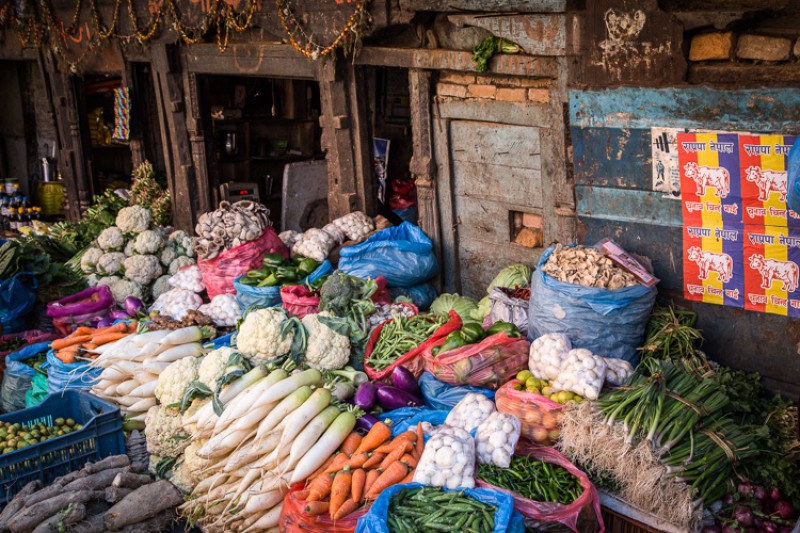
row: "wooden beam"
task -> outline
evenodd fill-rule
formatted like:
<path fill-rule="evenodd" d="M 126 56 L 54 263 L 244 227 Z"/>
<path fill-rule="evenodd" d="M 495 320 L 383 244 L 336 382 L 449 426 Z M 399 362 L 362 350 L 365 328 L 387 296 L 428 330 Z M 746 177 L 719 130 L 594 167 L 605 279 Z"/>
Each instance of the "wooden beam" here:
<path fill-rule="evenodd" d="M 355 64 L 433 70 L 476 71 L 470 52 L 447 50 L 407 49 L 383 47 L 364 47 L 355 59 Z M 539 78 L 556 79 L 558 72 L 558 59 L 551 57 L 542 57 L 519 54 L 517 55 L 501 55 L 495 56 L 490 63 L 488 73 Z"/>
<path fill-rule="evenodd" d="M 523 48 L 526 54 L 537 56 L 562 56 L 566 54 L 566 16 L 562 14 L 504 14 L 493 16 L 487 16 L 483 14 L 461 14 L 448 16 L 448 20 L 457 27 L 471 26 L 485 29 L 494 35 L 514 42 Z"/>
<path fill-rule="evenodd" d="M 458 235 L 458 221 L 456 216 L 452 180 L 450 145 L 450 119 L 435 117 L 433 121 L 434 127 L 434 140 L 435 160 L 437 167 L 437 178 L 434 182 L 439 209 L 442 262 L 441 266 L 444 278 L 444 291 L 461 293 L 461 282 Z"/>
<path fill-rule="evenodd" d="M 567 0 L 399 0 L 399 10 L 408 12 L 425 11 L 443 12 L 472 11 L 488 13 L 494 12 L 547 13 L 560 13 L 565 11 L 567 7 Z"/>
<path fill-rule="evenodd" d="M 781 86 L 790 87 L 796 87 L 800 81 L 800 65 L 795 63 L 775 65 L 760 65 L 725 62 L 723 63 L 698 63 L 689 65 L 688 82 L 693 83 L 724 85 L 728 85 L 734 88 L 755 87 L 767 84 L 771 87 Z"/>
<path fill-rule="evenodd" d="M 351 128 L 356 186 L 357 202 L 360 210 L 371 216 L 377 214 L 377 197 L 372 154 L 372 135 L 367 104 L 368 100 L 367 79 L 363 67 L 355 66 L 348 62 L 344 67 L 344 75 L 348 91 L 351 120 Z"/>
<path fill-rule="evenodd" d="M 154 48 L 152 65 L 156 96 L 158 104 L 169 189 L 172 199 L 173 223 L 176 227 L 188 230 L 192 229 L 197 212 L 196 195 L 193 185 L 194 178 L 192 154 L 187 131 L 179 54 L 172 46 L 163 45 Z"/>
<path fill-rule="evenodd" d="M 441 237 L 435 183 L 436 169 L 433 145 L 432 98 L 431 72 L 412 68 L 409 72 L 409 85 L 412 139 L 412 157 L 409 167 L 410 173 L 415 180 L 417 193 L 418 226 L 433 240 L 434 251 L 441 266 L 442 262 Z"/>
<path fill-rule="evenodd" d="M 301 55 L 289 45 L 279 44 L 243 43 L 241 44 L 232 44 L 225 53 L 221 53 L 216 44 L 198 44 L 185 47 L 185 57 L 186 67 L 190 72 L 204 74 L 243 75 L 306 79 L 315 79 L 315 68 L 314 64 Z"/>
<path fill-rule="evenodd" d="M 187 108 L 186 125 L 191 147 L 191 152 L 194 169 L 194 189 L 196 193 L 194 200 L 197 215 L 206 212 L 213 210 L 208 171 L 208 161 L 207 157 L 202 114 L 198 89 L 197 74 L 183 68 L 182 79 Z"/>

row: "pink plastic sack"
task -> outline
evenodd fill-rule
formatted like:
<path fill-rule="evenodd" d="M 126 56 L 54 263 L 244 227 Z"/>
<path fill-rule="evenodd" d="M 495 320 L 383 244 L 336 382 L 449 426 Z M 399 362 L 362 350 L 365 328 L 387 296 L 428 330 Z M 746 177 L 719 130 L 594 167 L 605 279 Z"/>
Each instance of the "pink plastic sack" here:
<path fill-rule="evenodd" d="M 530 392 L 514 390 L 514 386 L 521 382 L 513 380 L 499 388 L 495 396 L 495 401 L 498 411 L 516 416 L 521 421 L 521 435 L 542 446 L 549 446 L 555 443 L 560 435 L 560 420 L 565 406 L 551 400 L 544 396 Z"/>
<path fill-rule="evenodd" d="M 422 353 L 425 369 L 441 381 L 454 385 L 467 385 L 487 388 L 495 390 L 511 379 L 520 371 L 527 368 L 530 343 L 525 338 L 512 338 L 504 332 L 487 337 L 479 343 L 468 345 L 436 355 L 432 354 L 433 346 L 427 346 Z"/>
<path fill-rule="evenodd" d="M 199 260 L 198 265 L 201 270 L 208 295 L 211 299 L 220 294 L 235 294 L 233 283 L 234 279 L 247 273 L 248 271 L 262 267 L 262 259 L 266 254 L 275 253 L 287 258 L 289 257 L 289 250 L 278 237 L 273 228 L 268 226 L 262 236 L 257 239 L 220 253 L 216 258 L 208 260 Z"/>
<path fill-rule="evenodd" d="M 308 314 L 317 314 L 320 302 L 320 296 L 303 285 L 291 285 L 280 288 L 280 293 L 284 308 L 288 311 L 290 315 L 295 315 L 301 319 Z"/>
<path fill-rule="evenodd" d="M 514 499 L 514 506 L 525 518 L 526 526 L 537 531 L 549 531 L 547 524 L 560 523 L 577 533 L 586 533 L 595 529 L 601 533 L 605 532 L 597 491 L 585 473 L 580 470 L 554 448 L 537 448 L 521 439 L 516 450 L 516 455 L 527 455 L 535 459 L 559 466 L 565 469 L 577 478 L 584 491 L 575 501 L 567 505 L 555 502 L 538 502 L 524 498 L 515 493 L 492 485 L 476 479 L 476 486 L 490 488 L 510 494 Z"/>
<path fill-rule="evenodd" d="M 327 512 L 320 515 L 311 515 L 304 510 L 307 502 L 296 497 L 303 488 L 303 484 L 297 484 L 291 488 L 289 493 L 285 497 L 279 520 L 280 531 L 284 533 L 302 533 L 306 532 L 329 533 L 351 533 L 355 532 L 358 520 L 367 513 L 372 503 L 368 502 L 352 513 L 335 522 Z"/>

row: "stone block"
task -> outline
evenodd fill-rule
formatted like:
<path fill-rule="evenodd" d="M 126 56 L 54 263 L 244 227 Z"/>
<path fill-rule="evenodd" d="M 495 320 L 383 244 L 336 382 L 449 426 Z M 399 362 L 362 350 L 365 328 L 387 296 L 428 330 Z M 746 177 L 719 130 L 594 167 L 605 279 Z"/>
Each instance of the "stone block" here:
<path fill-rule="evenodd" d="M 524 102 L 526 99 L 526 89 L 522 88 L 497 88 L 496 96 L 496 100 L 500 101 L 517 102 Z"/>
<path fill-rule="evenodd" d="M 465 98 L 467 94 L 467 86 L 445 83 L 437 83 L 436 89 L 437 95 L 442 96 L 447 96 L 461 98 Z"/>
<path fill-rule="evenodd" d="M 497 91 L 496 85 L 472 84 L 467 87 L 467 93 L 469 97 L 477 98 L 490 99 L 494 99 Z"/>
<path fill-rule="evenodd" d="M 768 61 L 781 61 L 788 60 L 793 42 L 785 38 L 756 35 L 743 35 L 739 37 L 736 53 L 737 57 L 741 59 Z"/>
<path fill-rule="evenodd" d="M 734 43 L 734 36 L 733 32 L 714 32 L 695 35 L 692 39 L 690 48 L 689 57 L 690 61 L 729 60 L 731 59 Z"/>

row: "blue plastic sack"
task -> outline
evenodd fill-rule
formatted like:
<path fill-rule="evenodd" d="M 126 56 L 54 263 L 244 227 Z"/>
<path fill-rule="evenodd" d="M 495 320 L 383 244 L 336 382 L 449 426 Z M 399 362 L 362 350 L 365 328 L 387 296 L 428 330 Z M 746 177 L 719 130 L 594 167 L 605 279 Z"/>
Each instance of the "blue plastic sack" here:
<path fill-rule="evenodd" d="M 47 369 L 48 377 L 48 389 L 50 393 L 60 393 L 67 389 L 89 389 L 99 381 L 103 368 L 99 367 L 92 367 L 86 362 L 65 363 L 56 357 L 54 351 L 50 350 L 47 355 L 47 363 L 42 367 Z"/>
<path fill-rule="evenodd" d="M 492 489 L 482 488 L 464 490 L 465 495 L 496 507 L 493 533 L 524 533 L 525 529 L 522 515 L 514 509 L 514 501 L 511 495 Z M 387 524 L 389 507 L 392 497 L 400 491 L 425 486 L 417 483 L 390 486 L 382 492 L 365 515 L 359 518 L 355 533 L 391 533 Z M 446 489 L 442 489 L 448 492 L 458 492 Z"/>
<path fill-rule="evenodd" d="M 34 307 L 38 283 L 33 275 L 29 273 L 19 273 L 7 280 L 0 281 L 0 320 L 4 334 L 16 333 L 25 329 L 25 317 Z"/>
<path fill-rule="evenodd" d="M 388 288 L 390 296 L 395 299 L 399 296 L 404 296 L 411 299 L 413 304 L 421 311 L 427 311 L 433 302 L 438 296 L 438 292 L 432 283 L 424 283 L 411 287 L 392 287 Z"/>
<path fill-rule="evenodd" d="M 788 207 L 800 214 L 800 143 L 796 140 L 788 156 L 788 164 L 787 203 Z"/>
<path fill-rule="evenodd" d="M 282 305 L 280 290 L 280 286 L 261 287 L 257 287 L 240 283 L 243 275 L 234 280 L 233 285 L 236 292 L 236 299 L 241 309 L 244 310 L 251 306 L 266 307 L 277 307 Z M 329 261 L 325 260 L 314 271 L 297 284 L 311 283 L 326 275 L 330 275 L 333 271 L 333 267 Z"/>
<path fill-rule="evenodd" d="M 575 348 L 585 348 L 597 355 L 627 360 L 635 366 L 638 362 L 638 348 L 644 340 L 646 326 L 656 298 L 657 288 L 640 285 L 615 290 L 587 287 L 561 282 L 543 272 L 542 268 L 555 248 L 551 247 L 542 254 L 537 268 L 532 275 L 529 308 L 529 322 L 528 337 L 531 341 L 546 333 L 563 333 L 567 335 Z"/>
<path fill-rule="evenodd" d="M 405 407 L 383 413 L 377 417 L 381 420 L 391 419 L 392 436 L 396 436 L 412 428 L 415 428 L 419 422 L 428 422 L 434 425 L 439 425 L 443 424 L 450 410 L 437 410 L 424 407 Z"/>
<path fill-rule="evenodd" d="M 216 338 L 212 341 L 214 350 L 224 347 L 230 347 L 232 343 L 232 338 L 235 333 L 230 333 L 221 337 Z"/>
<path fill-rule="evenodd" d="M 483 388 L 470 386 L 454 386 L 438 380 L 430 372 L 424 372 L 421 376 L 418 381 L 425 402 L 434 409 L 450 411 L 467 393 L 479 393 L 494 401 L 495 391 Z"/>
<path fill-rule="evenodd" d="M 49 350 L 50 341 L 47 341 L 28 345 L 6 356 L 6 363 L 0 395 L 0 406 L 4 412 L 11 412 L 26 408 L 25 395 L 30 388 L 33 377 L 38 373 L 23 361 Z"/>
<path fill-rule="evenodd" d="M 360 244 L 343 248 L 340 253 L 339 269 L 350 275 L 364 279 L 368 278 L 375 279 L 379 276 L 385 276 L 388 287 L 413 287 L 431 279 L 438 274 L 438 264 L 433 251 L 432 242 L 418 226 L 404 221 L 400 226 L 392 227 L 377 232 Z"/>

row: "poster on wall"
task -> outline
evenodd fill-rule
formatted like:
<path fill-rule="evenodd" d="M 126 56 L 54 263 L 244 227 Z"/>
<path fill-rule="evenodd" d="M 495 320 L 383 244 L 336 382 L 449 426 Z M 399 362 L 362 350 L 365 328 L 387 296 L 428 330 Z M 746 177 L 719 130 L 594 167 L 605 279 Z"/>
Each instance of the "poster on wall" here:
<path fill-rule="evenodd" d="M 787 207 L 786 200 L 788 181 L 788 154 L 795 141 L 796 136 L 772 135 L 739 135 L 739 151 L 743 216 L 744 223 L 750 225 L 783 226 L 800 227 L 800 215 Z"/>
<path fill-rule="evenodd" d="M 796 228 L 773 226 L 749 226 L 745 227 L 744 250 L 745 284 L 745 309 L 793 317 L 800 317 L 800 229 Z"/>
<path fill-rule="evenodd" d="M 677 134 L 686 130 L 674 128 L 660 128 L 651 128 L 651 156 L 652 164 L 653 190 L 657 192 L 663 192 L 675 198 L 680 198 L 680 178 L 677 143 Z"/>
<path fill-rule="evenodd" d="M 738 142 L 738 133 L 713 133 L 695 132 L 693 133 L 679 133 L 677 137 L 682 206 L 684 226 L 689 223 L 709 226 L 742 222 L 740 172 Z"/>
<path fill-rule="evenodd" d="M 744 307 L 744 270 L 742 262 L 743 256 L 743 228 L 741 224 L 708 225 L 685 223 L 683 229 L 683 271 L 684 297 L 688 300 L 735 307 Z"/>

